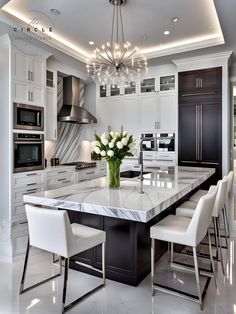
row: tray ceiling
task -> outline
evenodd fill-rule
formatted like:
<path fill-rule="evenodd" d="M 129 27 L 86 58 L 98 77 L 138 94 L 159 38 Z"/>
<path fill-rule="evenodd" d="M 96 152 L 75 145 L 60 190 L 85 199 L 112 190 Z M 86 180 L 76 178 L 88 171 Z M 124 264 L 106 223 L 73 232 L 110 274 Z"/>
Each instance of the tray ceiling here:
<path fill-rule="evenodd" d="M 213 0 L 141 0 L 127 0 L 127 4 L 122 8 L 125 34 L 125 38 L 135 46 L 141 48 L 148 58 L 151 58 L 186 51 L 223 44 L 224 40 L 217 14 Z M 113 7 L 110 5 L 108 0 L 42 0 L 38 1 L 26 0 L 11 0 L 1 9 L 1 13 L 9 19 L 25 26 L 35 17 L 37 21 L 37 26 L 43 26 L 47 29 L 49 26 L 53 26 L 53 30 L 49 35 L 53 38 L 49 44 L 71 54 L 84 62 L 92 54 L 94 47 L 99 46 L 110 39 L 112 12 Z M 60 15 L 53 15 L 49 10 L 54 8 L 60 11 Z M 163 34 L 167 29 L 170 33 L 167 37 Z M 172 22 L 173 17 L 178 17 L 178 22 Z M 95 42 L 94 46 L 89 45 L 89 41 Z"/>

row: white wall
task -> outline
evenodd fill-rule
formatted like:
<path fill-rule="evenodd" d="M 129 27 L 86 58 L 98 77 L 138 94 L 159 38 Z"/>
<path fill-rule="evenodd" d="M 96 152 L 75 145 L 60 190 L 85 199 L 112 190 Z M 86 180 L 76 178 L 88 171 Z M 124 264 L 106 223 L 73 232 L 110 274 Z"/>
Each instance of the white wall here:
<path fill-rule="evenodd" d="M 1 120 L 0 127 L 0 191 L 0 198 L 1 202 L 0 209 L 0 217 L 3 218 L 8 219 L 8 216 L 10 204 L 10 196 L 9 191 L 11 184 L 10 180 L 11 168 L 11 155 L 12 147 L 10 144 L 10 138 L 11 134 L 10 129 L 12 125 L 12 120 L 10 114 L 13 111 L 9 108 L 10 98 L 10 43 L 8 36 L 3 35 L 0 39 L 0 96 L 1 94 L 0 113 Z"/>

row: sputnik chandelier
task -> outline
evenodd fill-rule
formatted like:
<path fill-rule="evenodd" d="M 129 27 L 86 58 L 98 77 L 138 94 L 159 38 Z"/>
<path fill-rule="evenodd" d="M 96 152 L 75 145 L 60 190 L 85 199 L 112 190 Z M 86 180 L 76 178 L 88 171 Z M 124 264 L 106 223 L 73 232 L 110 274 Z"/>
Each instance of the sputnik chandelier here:
<path fill-rule="evenodd" d="M 129 41 L 125 41 L 123 22 L 122 17 L 121 7 L 125 5 L 127 0 L 108 0 L 114 6 L 113 11 L 111 37 L 111 41 L 94 50 L 94 54 L 90 60 L 89 59 L 86 66 L 88 73 L 93 79 L 101 84 L 105 85 L 109 84 L 114 85 L 118 85 L 122 82 L 131 84 L 135 80 L 140 78 L 143 74 L 147 72 L 147 59 L 142 55 L 137 47 L 132 47 Z"/>

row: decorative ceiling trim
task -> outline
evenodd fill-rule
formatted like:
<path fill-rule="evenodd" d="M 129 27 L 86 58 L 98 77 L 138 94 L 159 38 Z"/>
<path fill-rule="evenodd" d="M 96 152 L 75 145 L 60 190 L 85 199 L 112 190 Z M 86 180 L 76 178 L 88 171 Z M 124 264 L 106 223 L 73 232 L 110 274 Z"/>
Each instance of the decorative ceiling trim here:
<path fill-rule="evenodd" d="M 173 42 L 169 44 L 156 46 L 142 49 L 142 53 L 149 59 L 168 55 L 185 52 L 193 50 L 205 48 L 223 44 L 225 43 L 222 31 L 219 25 L 218 33 L 213 34 L 209 34 L 199 37 L 194 37 L 189 39 Z M 91 55 L 78 46 L 76 46 L 72 43 L 58 35 L 49 33 L 51 34 L 46 34 L 51 37 L 51 40 L 45 41 L 43 42 L 50 46 L 51 46 L 81 61 L 85 63 L 90 59 L 92 54 Z M 0 21 L 2 17 L 2 21 L 12 26 L 16 25 L 25 27 L 30 25 L 27 22 L 27 18 L 21 15 L 16 12 L 13 14 L 1 8 L 0 13 Z M 31 36 L 36 37 L 31 31 L 30 33 Z M 41 33 L 41 35 L 45 35 L 45 33 Z M 40 33 L 38 30 L 38 36 Z M 40 40 L 40 35 L 38 39 Z"/>

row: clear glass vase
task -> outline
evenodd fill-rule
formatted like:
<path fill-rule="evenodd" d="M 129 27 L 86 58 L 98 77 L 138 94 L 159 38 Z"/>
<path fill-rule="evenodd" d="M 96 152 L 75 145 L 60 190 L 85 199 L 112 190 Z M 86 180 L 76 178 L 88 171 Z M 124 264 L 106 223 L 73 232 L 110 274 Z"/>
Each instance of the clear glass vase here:
<path fill-rule="evenodd" d="M 114 189 L 119 188 L 120 186 L 120 171 L 121 161 L 119 160 L 115 160 L 113 161 L 108 161 L 109 171 L 109 179 L 108 184 L 109 182 L 109 188 Z"/>

